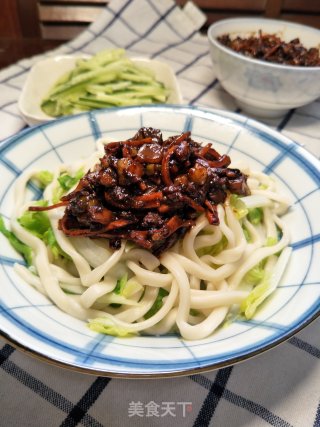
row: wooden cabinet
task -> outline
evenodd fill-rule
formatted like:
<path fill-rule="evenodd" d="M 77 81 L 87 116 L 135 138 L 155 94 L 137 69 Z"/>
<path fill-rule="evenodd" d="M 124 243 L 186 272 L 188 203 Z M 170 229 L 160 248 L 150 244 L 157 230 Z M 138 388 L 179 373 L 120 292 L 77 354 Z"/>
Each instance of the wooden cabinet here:
<path fill-rule="evenodd" d="M 17 4 L 15 0 L 1 0 L 0 26 L 0 37 L 4 38 L 17 37 L 21 37 L 21 31 L 20 22 L 18 17 Z"/>
<path fill-rule="evenodd" d="M 0 16 L 0 37 L 28 37 L 52 40 L 67 40 L 79 34 L 88 24 L 96 19 L 101 12 L 103 8 L 107 6 L 108 0 L 1 0 L 2 12 Z M 207 15 L 206 27 L 217 20 L 230 17 L 245 16 L 263 16 L 304 23 L 315 27 L 320 28 L 320 0 L 215 0 L 193 0 Z M 177 4 L 184 5 L 186 0 L 177 0 Z"/>
<path fill-rule="evenodd" d="M 86 28 L 88 24 L 95 20 L 106 6 L 108 2 L 107 0 L 1 0 L 0 29 L 0 38 L 11 37 L 39 38 L 43 39 L 60 40 L 67 40 L 74 37 Z"/>
<path fill-rule="evenodd" d="M 218 20 L 231 17 L 252 16 L 261 16 L 303 23 L 320 29 L 320 0 L 233 0 L 193 0 L 207 15 L 208 19 L 206 25 L 207 26 Z M 187 0 L 178 0 L 178 3 L 184 4 Z"/>

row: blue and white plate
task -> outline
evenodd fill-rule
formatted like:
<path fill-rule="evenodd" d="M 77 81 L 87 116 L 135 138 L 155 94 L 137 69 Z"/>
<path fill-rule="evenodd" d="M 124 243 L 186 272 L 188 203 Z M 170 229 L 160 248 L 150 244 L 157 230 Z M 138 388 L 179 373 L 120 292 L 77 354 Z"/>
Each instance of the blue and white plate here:
<path fill-rule="evenodd" d="M 320 314 L 320 274 L 318 265 L 320 257 L 319 184 L 319 162 L 309 153 L 287 138 L 261 124 L 241 116 L 225 112 L 178 106 L 142 106 L 122 109 L 103 110 L 50 122 L 23 132 L 2 145 L 0 151 L 0 213 L 6 218 L 10 217 L 13 201 L 13 187 L 18 174 L 29 168 L 49 169 L 60 162 L 67 162 L 89 156 L 95 148 L 94 142 L 100 135 L 116 140 L 131 137 L 142 125 L 161 129 L 165 137 L 190 129 L 195 140 L 205 142 L 213 142 L 215 149 L 221 153 L 228 153 L 234 161 L 243 160 L 252 168 L 272 175 L 278 180 L 282 189 L 292 200 L 292 206 L 285 218 L 291 229 L 293 253 L 287 270 L 277 291 L 251 321 L 237 321 L 220 329 L 209 338 L 199 341 L 186 341 L 177 336 L 118 338 L 97 334 L 89 330 L 84 322 L 70 317 L 51 304 L 47 298 L 25 283 L 14 273 L 13 264 L 22 261 L 0 234 L 0 326 L 2 335 L 15 345 L 45 360 L 64 366 L 101 375 L 125 377 L 136 377 L 175 376 L 223 367 L 256 355 L 284 341 L 309 323 Z"/>

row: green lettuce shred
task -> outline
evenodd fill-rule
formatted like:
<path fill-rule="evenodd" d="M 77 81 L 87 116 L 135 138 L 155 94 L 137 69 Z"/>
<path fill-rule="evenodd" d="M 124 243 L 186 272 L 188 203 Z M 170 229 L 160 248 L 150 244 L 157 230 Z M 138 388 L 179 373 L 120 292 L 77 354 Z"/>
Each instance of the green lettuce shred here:
<path fill-rule="evenodd" d="M 42 189 L 46 188 L 53 180 L 54 174 L 49 171 L 45 170 L 37 172 L 33 177 L 33 180 L 35 180 L 38 186 Z"/>
<path fill-rule="evenodd" d="M 83 177 L 84 173 L 83 169 L 82 168 L 78 170 L 74 176 L 71 176 L 66 173 L 62 173 L 58 179 L 58 181 L 61 187 L 64 191 L 68 191 L 70 189 Z"/>
<path fill-rule="evenodd" d="M 253 225 L 257 225 L 261 223 L 263 220 L 263 210 L 260 208 L 253 208 L 248 210 L 248 219 Z"/>
<path fill-rule="evenodd" d="M 132 305 L 132 306 L 140 304 L 136 301 L 129 298 L 139 291 L 143 289 L 143 286 L 136 281 L 132 279 L 128 280 L 128 275 L 126 274 L 117 280 L 116 286 L 112 293 L 103 296 L 98 299 L 97 302 L 105 304 L 109 304 L 112 308 L 119 308 L 123 304 Z"/>
<path fill-rule="evenodd" d="M 244 217 L 248 214 L 248 209 L 245 204 L 238 195 L 234 194 L 233 193 L 230 197 L 230 204 L 238 220 L 243 218 Z"/>
<path fill-rule="evenodd" d="M 260 184 L 258 188 L 264 190 L 266 190 L 268 187 L 268 185 L 264 184 Z"/>
<path fill-rule="evenodd" d="M 166 290 L 162 288 L 159 288 L 159 291 L 156 299 L 154 303 L 150 309 L 144 316 L 145 319 L 148 319 L 154 315 L 160 310 L 163 305 L 163 298 L 169 294 L 170 293 Z"/>
<path fill-rule="evenodd" d="M 256 286 L 254 288 L 250 293 L 246 299 L 241 303 L 240 307 L 240 311 L 244 314 L 247 319 L 251 319 L 254 315 L 256 310 L 261 303 L 268 297 L 269 293 L 269 281 L 267 277 L 263 277 L 265 278 Z"/>
<path fill-rule="evenodd" d="M 64 252 L 58 243 L 54 234 L 52 227 L 50 225 L 50 227 L 44 234 L 42 239 L 46 245 L 50 248 L 54 259 L 59 259 L 57 258 L 61 257 L 65 259 L 70 259 L 69 255 Z"/>
<path fill-rule="evenodd" d="M 46 213 L 41 211 L 32 211 L 26 210 L 23 214 L 18 220 L 21 226 L 29 231 L 38 238 L 42 239 L 44 234 L 50 226 L 50 222 L 48 217 Z M 34 206 L 47 206 L 48 202 L 44 200 L 40 200 L 33 202 Z"/>
<path fill-rule="evenodd" d="M 135 294 L 139 291 L 143 289 L 143 286 L 139 283 L 138 282 L 131 279 L 127 282 L 122 291 L 122 296 L 126 298 L 128 298 Z"/>
<path fill-rule="evenodd" d="M 253 316 L 256 310 L 276 289 L 286 268 L 290 258 L 292 252 L 292 248 L 287 247 L 282 250 L 278 260 L 272 272 L 265 272 L 261 280 L 254 288 L 250 293 L 246 299 L 241 303 L 240 309 L 247 319 L 251 319 Z"/>
<path fill-rule="evenodd" d="M 199 311 L 195 309 L 190 309 L 189 314 L 192 316 L 199 316 L 201 314 L 200 311 Z"/>
<path fill-rule="evenodd" d="M 242 227 L 243 233 L 247 242 L 250 243 L 251 241 L 251 236 L 247 228 L 243 226 Z"/>
<path fill-rule="evenodd" d="M 16 251 L 22 255 L 26 262 L 28 266 L 32 266 L 32 248 L 22 242 L 16 237 L 14 233 L 8 230 L 5 225 L 2 216 L 0 216 L 0 231 L 8 240 L 11 245 Z"/>
<path fill-rule="evenodd" d="M 244 278 L 245 282 L 251 285 L 256 285 L 264 279 L 265 273 L 264 269 L 265 261 L 262 261 L 259 263 L 250 270 L 247 273 Z"/>
<path fill-rule="evenodd" d="M 121 277 L 121 278 L 117 280 L 117 283 L 115 288 L 113 292 L 116 294 L 121 295 L 123 295 L 123 291 L 127 283 L 128 279 L 128 275 L 126 273 L 125 275 Z"/>
<path fill-rule="evenodd" d="M 64 172 L 58 177 L 58 180 L 59 186 L 56 187 L 53 192 L 53 203 L 58 203 L 63 195 L 68 192 L 71 188 L 75 186 L 83 176 L 84 172 L 82 168 L 80 168 L 75 174 L 74 176 L 69 175 L 68 173 Z"/>
<path fill-rule="evenodd" d="M 278 239 L 275 237 L 271 237 L 269 236 L 266 241 L 265 246 L 273 246 L 278 243 Z"/>
<path fill-rule="evenodd" d="M 257 225 L 261 223 L 263 219 L 263 212 L 262 208 L 257 207 L 255 208 L 247 208 L 246 204 L 244 203 L 238 195 L 232 194 L 230 197 L 230 204 L 238 220 L 239 220 L 247 216 L 248 220 L 254 225 Z"/>
<path fill-rule="evenodd" d="M 21 226 L 40 239 L 50 248 L 54 259 L 58 259 L 60 257 L 67 259 L 70 257 L 62 250 L 56 239 L 52 228 L 50 222 L 49 218 L 46 212 L 40 211 L 30 211 L 26 210 L 18 220 Z M 47 201 L 43 200 L 36 201 L 33 205 L 40 206 L 47 206 Z"/>
<path fill-rule="evenodd" d="M 100 318 L 90 319 L 88 325 L 88 326 L 91 330 L 96 332 L 114 336 L 123 338 L 124 337 L 131 337 L 137 335 L 137 332 L 129 330 L 116 324 L 111 318 L 105 317 L 98 317 Z"/>

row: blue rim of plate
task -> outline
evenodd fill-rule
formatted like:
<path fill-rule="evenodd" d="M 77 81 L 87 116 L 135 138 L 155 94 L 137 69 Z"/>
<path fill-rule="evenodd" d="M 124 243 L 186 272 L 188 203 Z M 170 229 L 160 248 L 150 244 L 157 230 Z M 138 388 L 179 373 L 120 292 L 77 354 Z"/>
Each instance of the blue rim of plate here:
<path fill-rule="evenodd" d="M 237 352 L 220 355 L 215 359 L 213 355 L 177 363 L 170 363 L 170 369 L 165 369 L 166 364 L 148 360 L 134 363 L 135 367 L 144 366 L 144 372 L 132 372 L 123 366 L 132 364 L 132 359 L 118 357 L 114 360 L 107 358 L 116 366 L 120 366 L 122 370 L 113 372 L 94 368 L 90 365 L 86 366 L 84 362 L 77 364 L 62 361 L 21 344 L 16 339 L 0 329 L 0 335 L 15 346 L 30 354 L 50 363 L 87 373 L 124 378 L 168 377 L 186 375 L 220 368 L 246 360 L 271 348 L 290 338 L 314 320 L 320 315 L 320 298 L 312 306 L 297 319 L 285 328 L 279 328 L 276 335 L 272 335 L 271 339 L 264 339 Z M 319 185 L 320 180 L 319 169 L 319 161 L 312 155 L 290 139 L 256 121 L 237 114 L 211 109 L 207 109 L 194 106 L 169 105 L 153 106 L 139 106 L 98 110 L 74 116 L 66 117 L 24 130 L 18 134 L 3 142 L 0 148 L 0 161 L 1 154 L 14 147 L 16 143 L 23 142 L 24 137 L 32 135 L 43 129 L 49 128 L 65 121 L 71 121 L 76 118 L 85 117 L 90 121 L 92 137 L 97 139 L 101 134 L 97 121 L 97 116 L 117 112 L 133 112 L 138 111 L 141 115 L 145 112 L 158 110 L 164 112 L 172 111 L 181 113 L 186 116 L 185 130 L 192 128 L 192 122 L 195 117 L 206 116 L 209 120 L 226 121 L 245 129 L 274 147 L 281 148 L 280 153 L 266 168 L 271 173 L 274 166 L 279 164 L 284 157 L 288 156 L 301 167 L 308 176 Z M 26 331 L 40 340 L 75 355 L 89 356 L 82 348 L 74 348 L 52 339 L 40 329 L 29 326 L 17 313 L 6 308 L 0 301 L 0 313 Z M 308 244 L 313 245 L 320 240 L 320 235 L 312 236 L 305 242 L 301 242 L 301 245 Z M 90 353 L 89 357 L 99 359 L 99 354 Z M 150 363 L 150 370 L 145 371 L 145 363 Z M 263 322 L 255 324 L 251 327 L 263 326 Z M 3 268 L 5 262 L 1 257 L 0 262 Z"/>

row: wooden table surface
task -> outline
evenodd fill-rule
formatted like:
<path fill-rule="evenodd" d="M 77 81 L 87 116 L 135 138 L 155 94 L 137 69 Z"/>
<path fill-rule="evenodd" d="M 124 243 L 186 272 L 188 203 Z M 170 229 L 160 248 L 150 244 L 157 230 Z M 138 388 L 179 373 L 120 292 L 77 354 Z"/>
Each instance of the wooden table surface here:
<path fill-rule="evenodd" d="M 63 41 L 35 39 L 31 38 L 18 39 L 16 38 L 0 38 L 0 70 L 10 65 L 15 63 L 21 59 L 30 57 L 44 52 L 52 49 L 58 46 L 63 43 Z"/>

